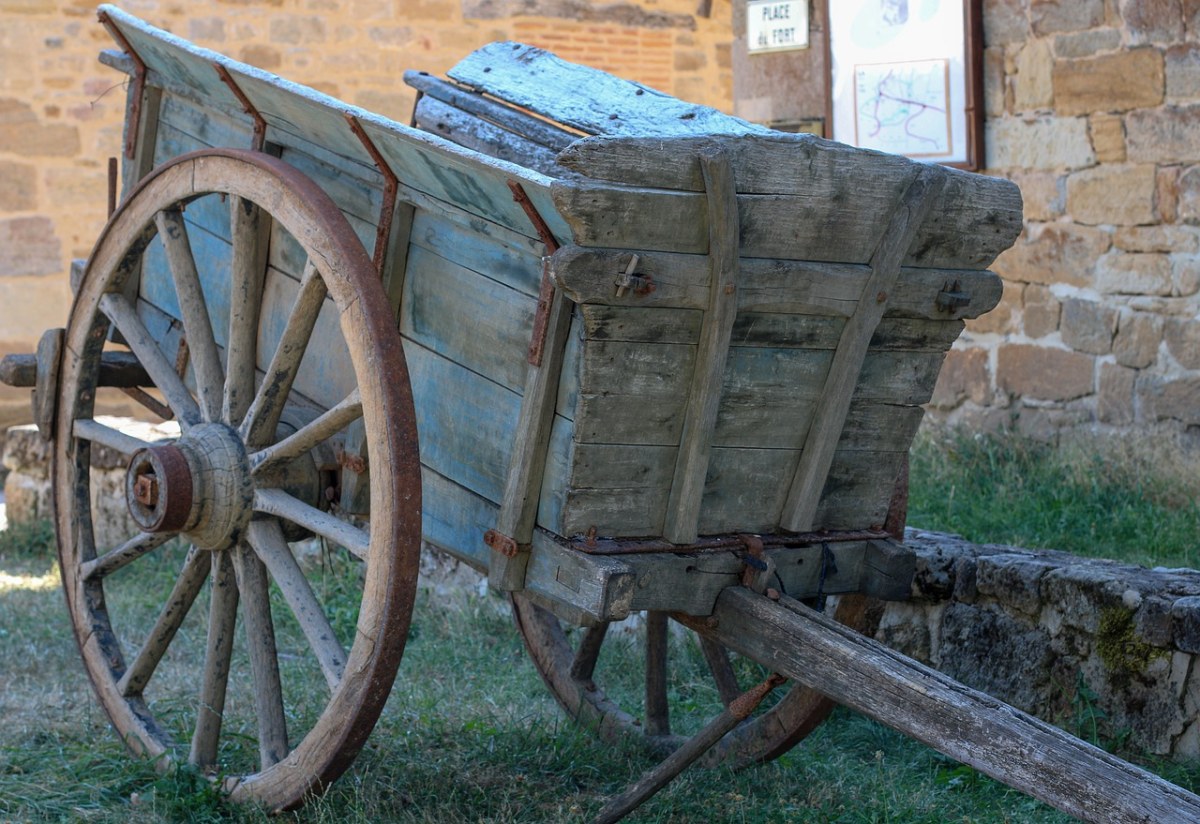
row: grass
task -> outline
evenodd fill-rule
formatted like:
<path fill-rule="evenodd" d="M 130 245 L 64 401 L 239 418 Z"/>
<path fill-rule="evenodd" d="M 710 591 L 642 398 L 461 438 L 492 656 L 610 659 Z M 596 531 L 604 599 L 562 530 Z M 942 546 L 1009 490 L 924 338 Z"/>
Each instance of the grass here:
<path fill-rule="evenodd" d="M 262 810 L 225 804 L 207 782 L 184 769 L 158 773 L 150 763 L 129 758 L 93 699 L 70 636 L 53 560 L 53 537 L 45 524 L 0 532 L 0 772 L 0 821 L 241 822 L 582 822 L 656 763 L 634 743 L 604 744 L 567 722 L 537 677 L 500 599 L 463 592 L 447 596 L 420 594 L 401 672 L 381 721 L 355 765 L 328 793 L 296 813 L 270 819 Z M 911 524 L 957 531 L 975 540 L 1056 546 L 1176 566 L 1194 556 L 1184 535 L 1197 518 L 1186 474 L 1164 479 L 1165 461 L 1113 455 L 1075 457 L 1041 446 L 1006 439 L 923 440 L 914 453 Z M 1071 819 L 868 719 L 840 710 L 801 745 L 771 764 L 743 771 L 690 769 L 627 820 L 634 822 L 810 822 L 848 824 L 957 822 L 1047 824 Z M 156 611 L 178 559 L 169 550 L 136 564 L 137 579 L 109 604 L 118 620 L 136 625 Z M 717 699 L 687 641 L 673 640 L 676 705 L 703 719 L 715 712 Z M 356 568 L 332 559 L 315 574 L 318 588 L 343 632 L 354 624 Z M 601 666 L 628 675 L 609 682 L 610 694 L 626 693 L 635 707 L 640 680 L 636 643 L 607 644 Z M 284 678 L 300 686 L 289 695 L 303 713 L 301 694 L 320 695 L 320 674 L 297 664 Z M 1172 781 L 1194 790 L 1200 785 L 1195 766 L 1152 764 Z M 183 703 L 193 691 L 182 660 L 164 677 Z M 281 649 L 287 651 L 297 629 L 276 609 Z M 202 632 L 185 624 L 182 659 L 195 653 Z M 1136 528 L 1114 523 L 1128 515 L 1148 522 Z"/>

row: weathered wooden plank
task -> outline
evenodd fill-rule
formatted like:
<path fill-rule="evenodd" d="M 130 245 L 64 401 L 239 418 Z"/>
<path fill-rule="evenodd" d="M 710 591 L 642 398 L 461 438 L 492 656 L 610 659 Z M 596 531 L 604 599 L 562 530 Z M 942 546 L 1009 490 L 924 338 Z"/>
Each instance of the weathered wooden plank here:
<path fill-rule="evenodd" d="M 921 169 L 906 190 L 871 259 L 872 272 L 854 315 L 847 320 L 824 382 L 805 443 L 804 452 L 789 490 L 781 526 L 795 532 L 809 531 L 819 504 L 818 496 L 823 488 L 852 397 L 859 386 L 870 339 L 883 315 L 886 302 L 900 275 L 901 264 L 919 234 L 921 226 L 932 210 L 934 201 L 944 188 L 945 173 L 937 167 L 929 166 Z"/>
<path fill-rule="evenodd" d="M 527 363 L 527 375 L 500 507 L 495 530 L 502 536 L 512 539 L 519 546 L 516 557 L 494 552 L 489 569 L 489 584 L 499 591 L 518 591 L 524 588 L 529 545 L 532 539 L 546 458 L 553 422 L 557 388 L 564 359 L 565 340 L 571 323 L 572 305 L 559 291 L 551 299 L 542 358 L 540 364 Z"/>
<path fill-rule="evenodd" d="M 579 245 L 587 247 L 613 247 L 651 251 L 701 253 L 707 250 L 707 208 L 703 194 L 635 186 L 559 181 L 551 186 L 554 201 Z M 882 199 L 861 204 L 861 208 L 843 208 L 799 195 L 742 195 L 738 195 L 742 257 L 865 264 L 880 240 L 894 201 Z M 983 225 L 960 227 L 961 231 L 983 235 L 993 242 L 964 244 L 960 236 L 946 231 L 945 222 L 938 222 L 924 235 L 920 235 L 904 261 L 905 265 L 929 268 L 985 269 L 1013 241 L 1015 235 Z"/>
<path fill-rule="evenodd" d="M 1098 749 L 1054 727 L 907 658 L 787 597 L 776 603 L 737 586 L 721 593 L 711 622 L 696 621 L 692 628 L 753 659 L 767 661 L 782 674 L 814 687 L 834 699 L 991 776 L 1032 795 L 1082 820 L 1110 824 L 1180 823 L 1200 820 L 1200 798 Z"/>
<path fill-rule="evenodd" d="M 556 152 L 562 150 L 583 135 L 576 133 L 485 96 L 480 93 L 437 78 L 425 72 L 408 70 L 404 74 L 405 83 L 416 89 L 425 97 L 432 98 L 471 115 L 494 123 L 508 131 L 523 136 L 531 141 Z"/>
<path fill-rule="evenodd" d="M 411 238 L 412 245 L 421 247 L 461 266 L 484 274 L 488 277 L 522 293 L 537 298 L 541 280 L 541 245 L 538 241 L 492 222 L 460 213 L 457 220 L 448 215 L 421 208 L 416 211 Z"/>
<path fill-rule="evenodd" d="M 517 43 L 491 43 L 468 56 L 447 73 L 451 78 L 588 133 L 659 135 L 681 135 L 701 133 L 748 134 L 768 132 L 766 128 L 729 116 L 711 108 L 683 102 L 650 88 L 580 65 L 569 63 L 542 49 Z"/>
<path fill-rule="evenodd" d="M 400 328 L 403 335 L 440 354 L 516 392 L 522 392 L 527 378 L 526 356 L 536 303 L 535 298 L 516 291 L 481 274 L 464 268 L 414 245 L 409 260 L 410 269 L 401 306 Z"/>
<path fill-rule="evenodd" d="M 414 114 L 417 127 L 465 147 L 487 155 L 533 169 L 552 177 L 572 176 L 571 172 L 558 166 L 553 150 L 473 114 L 461 110 L 427 95 L 419 100 Z"/>
<path fill-rule="evenodd" d="M 589 249 L 567 246 L 553 255 L 555 279 L 576 303 L 637 307 L 703 309 L 708 303 L 707 264 L 704 255 L 640 252 L 636 274 L 650 278 L 656 288 L 645 295 L 630 290 L 621 297 L 616 297 L 615 278 L 628 264 L 630 251 L 619 249 Z M 740 260 L 739 313 L 750 311 L 849 317 L 853 313 L 871 270 L 866 265 L 757 259 L 743 256 Z M 987 271 L 905 268 L 887 305 L 890 316 L 950 320 L 976 317 L 996 306 L 1003 292 L 999 277 Z M 970 302 L 948 311 L 938 306 L 937 294 L 947 288 L 965 295 Z"/>
<path fill-rule="evenodd" d="M 162 124 L 178 132 L 193 138 L 195 147 L 212 147 L 221 146 L 246 147 L 252 139 L 253 122 L 244 115 L 238 116 L 170 92 L 164 92 L 159 117 Z M 160 149 L 156 156 L 156 165 L 181 152 L 177 150 L 169 154 Z"/>
<path fill-rule="evenodd" d="M 716 424 L 731 335 L 737 313 L 738 249 L 738 220 L 732 167 L 725 153 L 713 151 L 699 157 L 708 200 L 710 277 L 709 302 L 701 325 L 691 382 L 685 402 L 682 432 L 668 502 L 663 536 L 675 543 L 685 544 L 695 542 L 712 437 Z"/>

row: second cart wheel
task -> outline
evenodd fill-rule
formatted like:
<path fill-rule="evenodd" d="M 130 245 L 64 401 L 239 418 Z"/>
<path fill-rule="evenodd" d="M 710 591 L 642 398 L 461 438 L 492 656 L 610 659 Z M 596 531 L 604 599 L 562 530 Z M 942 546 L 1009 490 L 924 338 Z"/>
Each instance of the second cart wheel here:
<path fill-rule="evenodd" d="M 260 153 L 209 150 L 179 157 L 149 175 L 108 222 L 88 263 L 65 333 L 52 467 L 57 535 L 66 599 L 86 670 L 114 727 L 132 751 L 166 762 L 188 763 L 222 782 L 230 795 L 278 809 L 295 806 L 336 778 L 356 756 L 382 710 L 405 645 L 416 585 L 420 542 L 420 480 L 413 406 L 401 343 L 375 269 L 341 211 L 313 182 L 286 164 Z M 176 419 L 176 438 L 142 442 L 94 418 L 100 360 L 111 339 L 125 343 L 154 383 L 143 402 Z M 363 427 L 372 465 L 369 528 L 354 526 L 328 512 L 347 426 Z M 130 466 L 123 487 L 130 518 L 123 535 L 96 514 L 90 454 L 100 447 L 126 454 Z M 288 542 L 314 536 L 350 573 L 322 582 Z M 151 586 L 168 578 L 157 596 Z"/>
<path fill-rule="evenodd" d="M 633 643 L 641 646 L 642 665 L 623 656 L 606 662 L 603 649 L 613 633 L 608 623 L 569 631 L 551 612 L 516 594 L 512 598 L 514 619 L 533 663 L 558 703 L 572 719 L 606 739 L 625 734 L 640 735 L 656 751 L 669 751 L 684 740 L 672 730 L 671 712 L 672 696 L 692 714 L 691 699 L 680 694 L 694 692 L 691 681 L 706 679 L 726 706 L 768 672 L 752 662 L 734 660 L 723 646 L 697 635 L 704 661 L 702 675 L 688 672 L 672 683 L 672 669 L 667 652 L 670 624 L 666 613 L 646 613 L 644 627 L 631 635 Z M 760 711 L 726 735 L 708 754 L 704 762 L 738 767 L 775 759 L 800 742 L 828 716 L 835 704 L 815 690 L 796 683 L 777 702 L 763 705 Z M 840 596 L 834 618 L 859 632 L 872 633 L 878 618 L 873 599 L 858 595 Z M 631 673 L 641 674 L 641 690 L 623 690 L 641 692 L 642 712 L 639 718 L 612 698 L 614 680 L 629 680 Z M 749 681 L 739 670 L 754 670 Z M 692 718 L 692 722 L 705 722 L 708 718 Z"/>

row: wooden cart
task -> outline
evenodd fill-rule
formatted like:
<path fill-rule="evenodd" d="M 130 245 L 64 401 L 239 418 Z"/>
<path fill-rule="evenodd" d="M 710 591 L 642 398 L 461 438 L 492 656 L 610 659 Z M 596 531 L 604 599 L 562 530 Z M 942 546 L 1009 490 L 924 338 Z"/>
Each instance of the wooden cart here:
<path fill-rule="evenodd" d="M 469 56 L 443 81 L 418 72 L 405 77 L 420 93 L 413 128 L 364 111 L 182 41 L 109 6 L 99 16 L 120 47 L 102 58 L 130 75 L 121 201 L 80 273 L 68 325 L 45 336 L 35 363 L 9 359 L 8 381 L 36 385 L 35 412 L 52 445 L 56 523 L 66 597 L 86 669 L 116 730 L 136 754 L 186 761 L 221 778 L 230 795 L 286 809 L 335 779 L 352 761 L 382 710 L 406 643 L 422 539 L 487 572 L 492 588 L 511 593 L 516 623 L 545 682 L 569 715 L 603 735 L 640 734 L 674 754 L 601 817 L 613 821 L 698 756 L 743 763 L 779 756 L 841 701 L 1080 817 L 1103 821 L 1198 821 L 1199 799 L 893 653 L 854 631 L 870 629 L 871 599 L 906 597 L 915 563 L 901 536 L 905 456 L 945 355 L 964 324 L 999 301 L 1001 282 L 985 269 L 1021 231 L 1020 195 L 1011 183 L 758 127 L 514 43 L 496 43 Z M 668 616 L 695 631 L 727 709 L 688 741 L 672 735 L 668 702 Z M 355 632 L 339 638 L 291 543 L 314 535 L 362 559 L 363 585 Z M 121 626 L 106 610 L 106 590 L 138 581 L 126 571 L 178 537 L 190 546 L 169 598 L 150 626 Z M 197 698 L 182 707 L 155 697 L 155 674 L 207 579 L 211 579 L 205 652 L 194 680 Z M 609 626 L 645 612 L 645 706 L 620 707 L 605 695 L 600 653 Z M 252 678 L 258 759 L 251 767 L 225 760 L 223 719 L 239 606 Z M 125 495 L 134 527 L 123 542 L 98 544 L 88 463 L 94 449 L 113 449 L 129 457 Z M 297 699 L 287 690 L 268 601 L 272 581 L 290 608 L 329 693 Z M 95 419 L 99 386 L 118 386 L 180 429 L 170 442 L 143 442 Z M 778 677 L 745 692 L 733 673 L 731 648 L 798 682 L 778 702 L 758 705 Z M 832 619 L 812 608 L 840 594 Z"/>

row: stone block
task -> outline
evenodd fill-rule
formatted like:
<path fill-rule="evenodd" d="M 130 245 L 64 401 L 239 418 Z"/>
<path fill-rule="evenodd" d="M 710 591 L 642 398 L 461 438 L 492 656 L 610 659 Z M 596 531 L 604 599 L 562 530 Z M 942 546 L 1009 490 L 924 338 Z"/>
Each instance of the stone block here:
<path fill-rule="evenodd" d="M 1054 60 L 1048 40 L 1040 39 L 1026 42 L 1015 58 L 1016 72 L 1013 82 L 1013 109 L 1018 112 L 1049 108 L 1053 102 L 1052 72 L 1054 64 Z"/>
<path fill-rule="evenodd" d="M 0 100 L 0 146 L 7 152 L 30 157 L 72 157 L 79 153 L 81 145 L 78 129 L 74 125 L 52 123 L 46 124 L 42 123 L 29 105 L 20 99 L 6 98 Z"/>
<path fill-rule="evenodd" d="M 1170 296 L 1173 290 L 1172 265 L 1169 255 L 1154 253 L 1130 253 L 1117 252 L 1101 257 L 1096 263 L 1096 285 L 1103 293 L 1160 296 Z"/>
<path fill-rule="evenodd" d="M 917 604 L 909 602 L 887 602 L 874 638 L 892 649 L 924 663 L 932 663 L 931 659 L 932 647 L 931 628 L 934 624 L 929 613 L 935 609 L 940 613 L 941 607 L 932 607 L 926 604 Z"/>
<path fill-rule="evenodd" d="M 1166 43 L 1175 42 L 1183 38 L 1184 32 L 1183 18 L 1181 14 L 1180 0 L 1120 0 L 1120 13 L 1129 36 L 1129 43 L 1136 45 L 1150 43 Z"/>
<path fill-rule="evenodd" d="M 0 277 L 50 275 L 62 271 L 62 250 L 53 222 L 45 216 L 19 217 L 0 221 L 0 247 L 4 252 L 0 257 Z"/>
<path fill-rule="evenodd" d="M 1126 587 L 1118 577 L 1120 571 L 1097 563 L 1061 566 L 1047 572 L 1041 579 L 1042 597 L 1045 602 L 1054 604 L 1062 613 L 1064 625 L 1074 627 L 1094 635 L 1099 630 L 1103 613 L 1112 610 L 1129 611 L 1124 607 L 1122 596 Z"/>
<path fill-rule="evenodd" d="M 1153 225 L 1149 226 L 1121 227 L 1117 229 L 1114 235 L 1114 246 L 1124 251 L 1170 253 L 1189 255 L 1200 252 L 1200 228 L 1174 225 Z M 1197 198 L 1200 202 L 1200 175 L 1197 175 Z"/>
<path fill-rule="evenodd" d="M 1118 314 L 1116 309 L 1093 301 L 1074 298 L 1067 298 L 1062 305 L 1061 329 L 1063 342 L 1068 346 L 1078 351 L 1101 355 L 1111 351 L 1113 339 L 1117 329 Z"/>
<path fill-rule="evenodd" d="M 986 43 L 989 47 L 1024 42 L 1030 35 L 1030 27 L 1023 0 L 983 0 L 983 28 Z"/>
<path fill-rule="evenodd" d="M 1082 427 L 1091 423 L 1094 418 L 1093 404 L 1083 404 L 1079 402 L 1072 402 L 1062 408 L 1039 405 L 1021 404 L 1015 411 L 1011 427 L 1020 437 L 1039 442 L 1052 443 L 1057 441 L 1064 432 L 1077 431 Z"/>
<path fill-rule="evenodd" d="M 1054 333 L 1060 326 L 1061 305 L 1047 286 L 1030 283 L 1025 289 L 1022 316 L 1024 333 L 1031 338 L 1040 338 Z"/>
<path fill-rule="evenodd" d="M 241 48 L 237 59 L 267 71 L 277 71 L 282 65 L 282 55 L 278 49 L 270 45 L 259 43 L 254 43 Z"/>
<path fill-rule="evenodd" d="M 1007 176 L 1020 187 L 1023 203 L 1024 217 L 1025 221 L 1052 221 L 1062 216 L 1066 207 L 1066 177 L 1056 172 L 1035 170 L 1016 170 Z"/>
<path fill-rule="evenodd" d="M 1177 185 L 1177 219 L 1182 222 L 1193 226 L 1200 225 L 1200 165 L 1188 167 L 1179 174 Z M 1176 251 L 1186 252 L 1186 249 L 1177 249 Z M 1200 156 L 1200 149 L 1196 152 Z"/>
<path fill-rule="evenodd" d="M 1124 126 L 1120 116 L 1100 112 L 1089 117 L 1089 129 L 1093 147 L 1098 163 L 1121 163 L 1125 161 L 1126 157 Z"/>
<path fill-rule="evenodd" d="M 1133 617 L 1136 634 L 1147 643 L 1161 647 L 1166 647 L 1170 645 L 1172 640 L 1172 626 L 1171 613 L 1173 602 L 1165 598 L 1159 597 L 1145 598 Z"/>
<path fill-rule="evenodd" d="M 1136 422 L 1136 412 L 1134 404 L 1134 394 L 1137 377 L 1137 370 L 1110 363 L 1102 363 L 1100 369 L 1097 398 L 1097 419 L 1102 423 L 1117 426 L 1128 426 Z"/>
<path fill-rule="evenodd" d="M 1094 361 L 1091 356 L 1081 353 L 1027 344 L 1004 344 L 997 349 L 997 387 L 1013 395 L 1051 401 L 1065 401 L 1091 394 L 1094 390 Z"/>
<path fill-rule="evenodd" d="M 1111 245 L 1111 235 L 1106 231 L 1092 227 L 1060 223 L 1028 224 L 1026 230 L 1013 246 L 998 257 L 992 268 L 1005 279 L 1037 284 L 1066 284 L 1078 286 L 1090 286 L 1092 282 L 1091 274 L 1098 261 Z"/>
<path fill-rule="evenodd" d="M 1200 103 L 1186 106 L 1149 108 L 1130 112 L 1126 117 L 1126 142 L 1128 158 L 1132 163 L 1194 163 L 1197 156 L 1197 136 L 1200 132 Z"/>
<path fill-rule="evenodd" d="M 1108 55 L 1056 61 L 1053 71 L 1054 105 L 1059 115 L 1075 115 L 1128 110 L 1156 106 L 1162 103 L 1164 96 L 1164 64 L 1162 52 L 1152 48 L 1140 48 Z"/>
<path fill-rule="evenodd" d="M 35 166 L 25 163 L 6 161 L 0 161 L 0 211 L 12 212 L 23 211 L 30 211 L 36 208 L 37 200 L 37 170 Z"/>
<path fill-rule="evenodd" d="M 1151 421 L 1178 421 L 1186 426 L 1190 426 L 1200 424 L 1200 378 L 1192 378 L 1188 377 L 1171 380 L 1143 373 L 1139 375 L 1135 390 L 1136 396 L 1145 418 Z"/>
<path fill-rule="evenodd" d="M 1185 369 L 1191 370 L 1200 369 L 1200 322 L 1193 318 L 1170 318 L 1165 321 L 1164 336 L 1168 351 Z"/>
<path fill-rule="evenodd" d="M 1118 363 L 1124 366 L 1138 369 L 1148 367 L 1156 361 L 1160 343 L 1162 339 L 1164 322 L 1162 318 L 1152 314 L 1137 312 L 1128 312 L 1121 315 L 1116 335 L 1113 340 L 1112 349 Z"/>
<path fill-rule="evenodd" d="M 970 331 L 976 333 L 1001 333 L 1011 330 L 1014 313 L 1020 308 L 1024 284 L 1007 280 L 1003 282 L 1001 299 L 993 309 L 977 318 L 971 319 L 966 322 L 966 328 Z"/>
<path fill-rule="evenodd" d="M 1200 100 L 1200 43 L 1185 43 L 1171 46 L 1165 53 L 1166 101 L 1170 103 L 1183 103 Z"/>
<path fill-rule="evenodd" d="M 1200 597 L 1193 596 L 1176 599 L 1171 609 L 1172 633 L 1175 647 L 1182 652 L 1195 654 L 1200 653 Z"/>
<path fill-rule="evenodd" d="M 987 167 L 991 169 L 1077 169 L 1093 165 L 1096 159 L 1088 136 L 1087 121 L 1081 118 L 1044 116 L 1030 119 L 1007 117 L 989 120 L 985 123 L 986 137 Z"/>
<path fill-rule="evenodd" d="M 985 113 L 987 118 L 996 118 L 1001 116 L 1007 111 L 1006 98 L 1006 77 L 1004 48 L 997 46 L 984 49 L 983 61 L 983 84 Z"/>
<path fill-rule="evenodd" d="M 1172 264 L 1173 294 L 1184 297 L 1193 295 L 1200 291 L 1200 258 L 1192 254 L 1172 255 Z"/>
<path fill-rule="evenodd" d="M 943 616 L 937 664 L 940 670 L 955 679 L 1026 711 L 1035 710 L 1044 704 L 1053 685 L 1048 675 L 1051 652 L 1049 635 L 1040 628 L 992 606 L 950 603 Z"/>
<path fill-rule="evenodd" d="M 930 403 L 933 407 L 941 409 L 952 409 L 967 400 L 982 406 L 990 396 L 990 372 L 988 366 L 988 353 L 986 349 L 975 347 L 967 349 L 952 349 L 947 355 L 936 383 Z"/>
<path fill-rule="evenodd" d="M 288 45 L 311 45 L 325 42 L 326 36 L 326 29 L 324 21 L 320 17 L 311 16 L 307 17 L 298 15 L 282 15 L 271 19 L 269 30 L 270 42 Z"/>
<path fill-rule="evenodd" d="M 1054 54 L 1061 59 L 1088 57 L 1104 52 L 1112 51 L 1121 46 L 1121 34 L 1119 30 L 1112 28 L 1100 28 L 1058 35 L 1054 37 Z"/>
<path fill-rule="evenodd" d="M 982 556 L 977 561 L 976 585 L 980 594 L 993 598 L 999 603 L 1030 616 L 1038 616 L 1041 611 L 1040 581 L 1045 575 L 1057 566 L 1055 562 L 1025 554 L 999 554 Z"/>
<path fill-rule="evenodd" d="M 10 472 L 5 479 L 3 488 L 6 508 L 5 512 L 8 524 L 26 524 L 52 517 L 51 493 L 49 479 L 30 476 L 20 472 Z"/>
<path fill-rule="evenodd" d="M 39 479 L 47 479 L 50 456 L 49 442 L 41 438 L 35 426 L 31 425 L 11 426 L 6 431 L 0 463 L 5 469 Z"/>
<path fill-rule="evenodd" d="M 1104 0 L 1029 0 L 1029 15 L 1034 33 L 1040 35 L 1066 31 L 1077 31 L 1096 28 L 1104 21 Z"/>
<path fill-rule="evenodd" d="M 1075 172 L 1067 178 L 1067 210 L 1077 223 L 1092 225 L 1128 225 L 1147 224 L 1155 221 L 1156 168 L 1150 164 L 1135 165 L 1106 165 Z"/>

